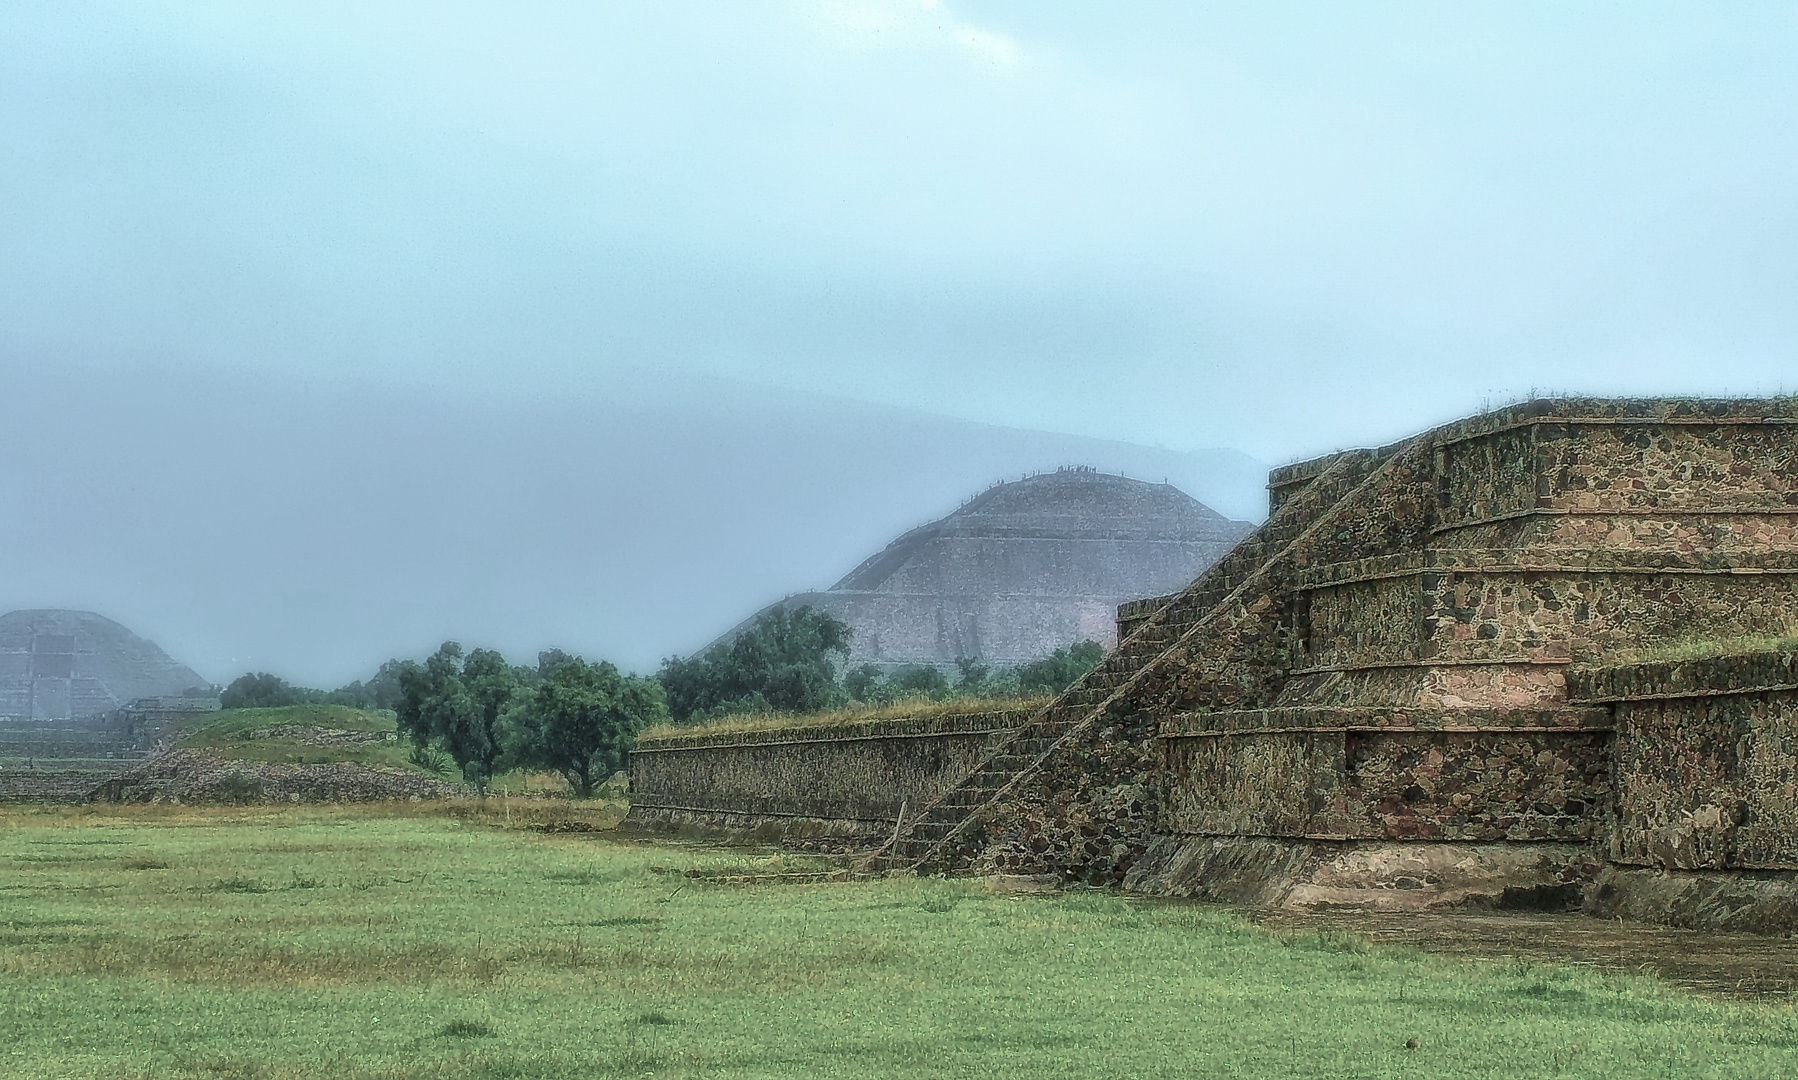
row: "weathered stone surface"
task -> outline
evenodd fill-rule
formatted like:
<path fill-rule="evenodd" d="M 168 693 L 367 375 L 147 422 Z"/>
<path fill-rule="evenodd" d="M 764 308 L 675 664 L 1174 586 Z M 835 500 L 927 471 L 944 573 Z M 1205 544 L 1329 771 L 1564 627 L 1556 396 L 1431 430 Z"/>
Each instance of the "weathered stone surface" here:
<path fill-rule="evenodd" d="M 0 762 L 0 802 L 44 802 L 73 803 L 86 801 L 104 784 L 118 775 L 129 763 L 123 760 L 61 760 L 13 759 Z"/>
<path fill-rule="evenodd" d="M 1115 610 L 1126 600 L 1184 586 L 1253 529 L 1246 523 L 1228 520 L 1173 487 L 1080 469 L 1065 469 L 995 486 L 943 519 L 908 532 L 825 591 L 797 594 L 777 606 L 809 605 L 844 619 L 854 630 L 850 663 L 946 665 L 962 657 L 1007 664 L 1033 660 L 1082 638 L 1115 644 Z"/>
<path fill-rule="evenodd" d="M 469 797 L 471 789 L 411 772 L 346 763 L 294 764 L 234 760 L 210 750 L 185 749 L 169 751 L 134 764 L 91 790 L 88 796 L 97 801 L 134 803 L 273 802 L 313 803 L 432 800 Z"/>
<path fill-rule="evenodd" d="M 1599 917 L 1632 919 L 1694 929 L 1788 935 L 1798 924 L 1798 874 L 1790 871 L 1761 873 L 1672 871 L 1613 866 L 1604 869 L 1585 893 L 1585 911 Z"/>
<path fill-rule="evenodd" d="M 1617 722 L 1614 768 L 1617 786 L 1616 814 L 1609 844 L 1613 862 L 1686 870 L 1798 870 L 1798 653 L 1786 651 L 1720 657 L 1707 660 L 1631 665 L 1575 674 L 1572 691 L 1611 703 Z"/>
<path fill-rule="evenodd" d="M 639 741 L 631 756 L 632 826 L 723 831 L 754 838 L 870 847 L 890 837 L 904 810 L 908 817 L 961 781 L 984 757 L 995 740 L 1027 719 L 1020 712 L 988 712 L 730 733 L 679 732 Z"/>
<path fill-rule="evenodd" d="M 1293 909 L 1355 908 L 1386 911 L 1460 907 L 1564 910 L 1579 905 L 1583 889 L 1601 869 L 1589 848 L 1579 845 L 1541 843 L 1491 844 L 1301 842 L 1270 838 L 1161 836 L 1152 843 L 1126 879 L 1126 888 L 1143 893 Z"/>

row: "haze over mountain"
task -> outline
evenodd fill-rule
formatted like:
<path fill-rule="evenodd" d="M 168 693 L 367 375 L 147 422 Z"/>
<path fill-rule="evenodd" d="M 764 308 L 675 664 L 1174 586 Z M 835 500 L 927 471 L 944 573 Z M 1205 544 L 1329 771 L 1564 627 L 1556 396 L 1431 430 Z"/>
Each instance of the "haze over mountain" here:
<path fill-rule="evenodd" d="M 1365 3 L 1055 5 L 1007 0 L 789 0 L 778 3 L 264 3 L 94 2 L 0 5 L 0 607 L 76 607 L 112 616 L 215 680 L 258 666 L 327 685 L 452 635 L 524 654 L 551 643 L 637 665 L 698 645 L 771 599 L 837 579 L 867 553 L 1002 478 L 1073 463 L 1166 479 L 1233 519 L 1259 517 L 1260 466 L 1211 446 L 1282 461 L 1399 437 L 1534 391 L 1727 395 L 1789 390 L 1798 335 L 1798 6 Z"/>
<path fill-rule="evenodd" d="M 499 648 L 522 660 L 553 645 L 641 668 L 701 645 L 767 602 L 840 576 L 900 532 L 946 513 L 993 482 L 1073 463 L 1172 483 L 1232 518 L 1260 518 L 1266 466 L 1232 450 L 1190 453 L 964 422 L 908 411 L 706 380 L 637 375 L 609 386 L 543 386 L 485 398 L 340 380 L 316 385 L 266 377 L 139 373 L 5 364 L 8 421 L 0 427 L 0 498 L 9 526 L 0 533 L 0 608 L 89 608 L 121 622 L 217 682 L 256 668 L 327 687 L 368 675 L 383 658 L 424 653 L 446 638 Z"/>

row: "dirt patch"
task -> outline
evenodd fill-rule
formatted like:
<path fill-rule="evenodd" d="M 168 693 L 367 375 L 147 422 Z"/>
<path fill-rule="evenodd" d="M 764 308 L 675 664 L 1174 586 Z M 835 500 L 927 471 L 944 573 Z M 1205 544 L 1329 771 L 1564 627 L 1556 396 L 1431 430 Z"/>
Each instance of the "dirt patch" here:
<path fill-rule="evenodd" d="M 1443 913 L 1340 911 L 1312 913 L 1262 909 L 1239 909 L 1246 918 L 1265 929 L 1286 932 L 1346 931 L 1361 934 L 1374 943 L 1409 946 L 1444 955 L 1489 960 L 1520 958 L 1531 961 L 1657 976 L 1672 984 L 1708 994 L 1757 998 L 1788 996 L 1798 990 L 1798 939 L 1687 930 L 1564 914 L 1529 912 Z"/>

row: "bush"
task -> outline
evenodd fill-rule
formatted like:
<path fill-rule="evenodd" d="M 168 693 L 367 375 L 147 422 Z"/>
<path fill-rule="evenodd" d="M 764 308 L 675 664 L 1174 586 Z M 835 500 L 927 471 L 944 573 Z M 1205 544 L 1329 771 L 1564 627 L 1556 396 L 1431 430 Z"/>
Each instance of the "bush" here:
<path fill-rule="evenodd" d="M 217 787 L 220 798 L 229 803 L 240 805 L 260 801 L 265 793 L 265 787 L 260 779 L 239 770 L 233 770 L 220 778 Z"/>
<path fill-rule="evenodd" d="M 1104 648 L 1096 642 L 1088 640 L 1056 650 L 1044 659 L 1020 666 L 1016 671 L 1019 690 L 1026 695 L 1040 694 L 1059 695 L 1096 668 L 1104 656 Z"/>

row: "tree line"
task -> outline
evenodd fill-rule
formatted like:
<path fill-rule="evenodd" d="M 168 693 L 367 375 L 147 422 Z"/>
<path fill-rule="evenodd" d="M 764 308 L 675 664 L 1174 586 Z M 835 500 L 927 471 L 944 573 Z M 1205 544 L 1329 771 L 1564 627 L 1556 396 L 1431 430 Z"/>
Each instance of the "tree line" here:
<path fill-rule="evenodd" d="M 852 628 L 827 612 L 801 607 L 767 611 L 738 636 L 692 656 L 667 658 L 653 678 L 626 674 L 607 661 L 590 662 L 555 649 L 540 653 L 536 666 L 510 664 L 499 652 L 446 642 L 424 662 L 389 660 L 370 680 L 326 691 L 297 687 L 267 672 L 247 673 L 220 694 L 225 709 L 331 703 L 394 712 L 399 732 L 413 743 L 413 762 L 430 767 L 453 762 L 468 782 L 483 791 L 492 778 L 518 766 L 558 772 L 574 794 L 585 798 L 625 763 L 636 733 L 660 722 L 695 723 L 725 715 L 816 712 L 859 704 L 875 706 L 916 699 L 941 701 L 1059 694 L 1098 665 L 1104 649 L 1092 640 L 1072 644 L 1032 663 L 1001 669 L 969 660 L 959 661 L 954 677 L 934 665 L 909 665 L 886 671 L 870 664 L 846 670 Z"/>
<path fill-rule="evenodd" d="M 766 612 L 733 640 L 719 643 L 694 656 L 666 659 L 656 677 L 665 689 L 671 718 L 678 723 L 698 722 L 726 715 L 779 712 L 806 713 L 858 704 L 876 706 L 917 699 L 937 701 L 1058 695 L 1097 666 L 1104 656 L 1103 646 L 1089 640 L 1060 648 L 1037 661 L 1003 669 L 968 659 L 959 660 L 954 677 L 933 665 L 905 665 L 887 671 L 869 663 L 838 673 L 847 664 L 852 628 L 832 615 L 804 606 Z"/>

